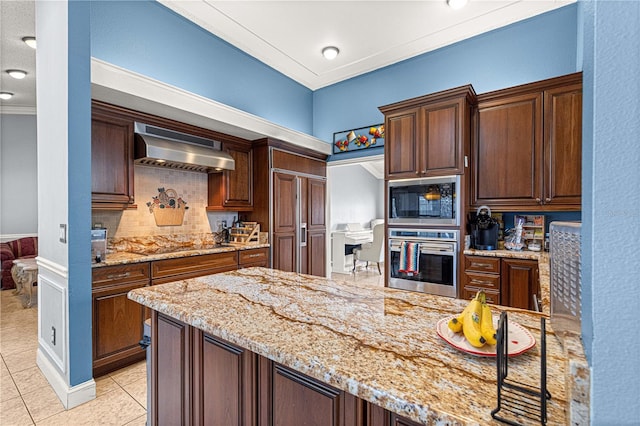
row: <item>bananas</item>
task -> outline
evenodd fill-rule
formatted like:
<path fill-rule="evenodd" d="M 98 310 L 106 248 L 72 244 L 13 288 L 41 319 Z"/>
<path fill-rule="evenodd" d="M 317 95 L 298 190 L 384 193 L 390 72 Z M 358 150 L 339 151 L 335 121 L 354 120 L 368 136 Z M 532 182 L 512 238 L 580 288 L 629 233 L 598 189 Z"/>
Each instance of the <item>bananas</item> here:
<path fill-rule="evenodd" d="M 479 292 L 474 299 L 470 302 L 469 307 L 465 314 L 463 321 L 463 333 L 468 342 L 475 347 L 482 347 L 486 342 L 485 338 L 482 336 L 480 324 L 482 313 L 482 302 L 478 299 L 481 293 L 483 298 L 485 294 Z"/>
<path fill-rule="evenodd" d="M 497 343 L 496 336 L 496 331 L 493 325 L 492 313 L 490 308 L 484 300 L 481 305 L 481 309 L 482 313 L 480 325 L 480 330 L 483 337 L 489 345 L 494 345 Z"/>
<path fill-rule="evenodd" d="M 496 345 L 496 331 L 493 325 L 493 321 L 491 309 L 486 302 L 486 298 L 484 291 L 480 290 L 463 311 L 460 315 L 449 320 L 448 324 L 448 328 L 454 332 L 458 333 L 462 331 L 467 341 L 473 346 L 478 348 L 487 344 L 492 345 Z"/>

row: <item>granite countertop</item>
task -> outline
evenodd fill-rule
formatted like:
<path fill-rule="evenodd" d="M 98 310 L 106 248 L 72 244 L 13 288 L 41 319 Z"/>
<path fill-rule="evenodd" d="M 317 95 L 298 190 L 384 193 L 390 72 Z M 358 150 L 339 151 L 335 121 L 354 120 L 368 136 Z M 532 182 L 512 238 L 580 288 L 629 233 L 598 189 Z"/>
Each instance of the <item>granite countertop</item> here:
<path fill-rule="evenodd" d="M 548 316 L 550 315 L 550 264 L 549 253 L 544 251 L 538 252 L 528 251 L 524 250 L 520 251 L 510 250 L 487 250 L 465 249 L 463 253 L 466 255 L 473 255 L 491 257 L 512 258 L 517 259 L 534 260 L 538 260 L 539 277 L 540 291 L 540 295 L 542 306 L 542 312 Z"/>
<path fill-rule="evenodd" d="M 133 290 L 129 294 L 129 298 L 158 311 L 399 414 L 424 424 L 445 424 L 468 425 L 500 424 L 492 419 L 490 413 L 497 403 L 495 358 L 474 356 L 451 347 L 436 334 L 436 325 L 439 320 L 460 313 L 466 305 L 466 301 L 420 293 L 345 282 L 263 268 L 250 268 Z M 570 352 L 564 349 L 547 323 L 547 387 L 553 398 L 547 404 L 548 424 L 581 424 L 588 416 L 588 371 L 581 344 Z M 538 344 L 530 350 L 509 360 L 509 378 L 534 385 L 540 382 L 540 348 Z M 494 316 L 502 309 L 508 312 L 509 318 L 529 330 L 539 344 L 541 314 L 513 308 L 494 307 Z"/>
<path fill-rule="evenodd" d="M 233 245 L 227 245 L 212 247 L 193 248 L 193 249 L 183 247 L 177 248 L 173 251 L 165 253 L 147 253 L 143 254 L 126 251 L 122 251 L 107 253 L 107 258 L 99 263 L 92 263 L 92 268 L 97 268 L 107 266 L 119 265 L 143 262 L 177 258 L 220 253 L 254 249 L 259 248 L 267 248 L 271 246 L 267 243 L 263 244 L 255 243 L 257 244 Z"/>

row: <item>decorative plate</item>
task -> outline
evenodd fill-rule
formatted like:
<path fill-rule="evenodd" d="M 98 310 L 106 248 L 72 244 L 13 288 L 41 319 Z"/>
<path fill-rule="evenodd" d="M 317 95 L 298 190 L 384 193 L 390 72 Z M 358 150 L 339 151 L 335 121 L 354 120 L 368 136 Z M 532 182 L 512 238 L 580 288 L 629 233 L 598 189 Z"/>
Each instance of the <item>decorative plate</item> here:
<path fill-rule="evenodd" d="M 436 326 L 436 330 L 438 335 L 449 344 L 455 348 L 464 352 L 479 356 L 496 357 L 496 345 L 485 345 L 481 348 L 477 348 L 471 345 L 464 336 L 462 332 L 456 334 L 448 328 L 448 321 L 457 316 L 451 316 L 439 320 Z M 535 346 L 535 339 L 531 333 L 521 325 L 508 319 L 508 354 L 510 357 L 520 355 Z M 494 316 L 493 319 L 495 328 L 497 327 L 498 317 Z"/>

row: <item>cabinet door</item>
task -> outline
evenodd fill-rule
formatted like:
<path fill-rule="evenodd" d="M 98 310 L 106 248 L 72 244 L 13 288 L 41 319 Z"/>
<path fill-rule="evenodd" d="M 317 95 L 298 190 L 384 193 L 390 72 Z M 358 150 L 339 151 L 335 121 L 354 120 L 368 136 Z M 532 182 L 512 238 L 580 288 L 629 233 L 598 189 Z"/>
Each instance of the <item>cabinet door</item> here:
<path fill-rule="evenodd" d="M 393 426 L 420 426 L 420 424 L 404 417 L 398 415 L 394 413 L 390 413 L 390 425 Z"/>
<path fill-rule="evenodd" d="M 545 110 L 545 186 L 544 203 L 548 206 L 581 209 L 581 201 L 582 115 L 582 84 L 575 84 L 548 90 L 544 92 Z"/>
<path fill-rule="evenodd" d="M 303 191 L 304 196 L 302 198 L 301 212 L 307 224 L 306 246 L 301 247 L 301 265 L 300 272 L 325 277 L 326 261 L 326 216 L 325 212 L 326 184 L 324 180 L 308 178 L 301 178 L 301 182 L 306 182 L 306 191 Z"/>
<path fill-rule="evenodd" d="M 440 175 L 459 174 L 463 172 L 463 134 L 461 121 L 464 121 L 465 105 L 464 99 L 455 99 L 425 106 L 421 110 L 424 135 L 424 145 L 420 153 L 420 163 L 422 167 L 419 174 L 429 176 Z"/>
<path fill-rule="evenodd" d="M 191 373 L 192 335 L 190 326 L 157 312 L 153 310 L 152 319 L 152 334 L 151 338 L 152 354 L 151 390 L 151 421 L 152 425 L 185 425 L 192 424 L 191 415 L 192 388 Z"/>
<path fill-rule="evenodd" d="M 271 245 L 273 260 L 273 268 L 276 269 L 288 272 L 297 272 L 297 243 L 295 233 L 273 233 L 273 240 Z"/>
<path fill-rule="evenodd" d="M 145 358 L 145 352 L 138 344 L 143 336 L 143 322 L 145 318 L 145 310 L 143 306 L 129 299 L 126 294 L 131 290 L 148 285 L 148 280 L 94 288 L 92 292 L 93 344 L 93 374 L 97 377 Z"/>
<path fill-rule="evenodd" d="M 273 173 L 274 225 L 273 233 L 296 233 L 297 219 L 297 178 L 295 175 L 280 173 Z"/>
<path fill-rule="evenodd" d="M 385 146 L 386 178 L 416 178 L 420 172 L 418 144 L 418 131 L 419 109 L 415 108 L 401 113 L 388 115 L 385 121 Z"/>
<path fill-rule="evenodd" d="M 255 389 L 255 363 L 256 355 L 249 351 L 194 329 L 193 374 L 194 385 L 193 412 L 194 425 L 227 426 L 255 425 L 256 407 L 254 395 Z"/>
<path fill-rule="evenodd" d="M 539 209 L 541 205 L 542 181 L 542 92 L 514 95 L 500 99 L 484 102 L 479 100 L 477 116 L 477 133 L 473 143 L 474 169 L 472 188 L 472 204 L 476 206 L 481 205 L 500 206 L 504 209 L 528 207 Z"/>
<path fill-rule="evenodd" d="M 134 203 L 133 148 L 133 121 L 102 113 L 95 106 L 92 116 L 91 153 L 92 205 L 93 209 L 124 209 L 129 204 Z"/>
<path fill-rule="evenodd" d="M 253 171 L 252 150 L 238 150 L 229 148 L 225 150 L 235 159 L 235 170 L 228 170 L 218 173 L 210 173 L 208 177 L 208 200 L 207 211 L 222 211 L 226 210 L 243 211 L 249 211 L 253 209 Z"/>
<path fill-rule="evenodd" d="M 357 412 L 362 405 L 357 398 L 300 373 L 261 357 L 259 365 L 260 372 L 259 385 L 259 424 L 274 426 L 303 425 L 328 426 L 354 426 L 362 423 L 362 416 Z"/>
<path fill-rule="evenodd" d="M 540 300 L 539 288 L 538 265 L 537 261 L 505 258 L 502 261 L 502 272 L 501 277 L 502 281 L 501 304 L 507 306 L 531 310 L 538 310 L 534 303 L 535 297 Z"/>
<path fill-rule="evenodd" d="M 300 272 L 321 277 L 326 277 L 326 230 L 314 231 L 309 230 L 307 238 L 307 253 L 308 257 L 307 262 L 307 271 L 300 271 Z"/>

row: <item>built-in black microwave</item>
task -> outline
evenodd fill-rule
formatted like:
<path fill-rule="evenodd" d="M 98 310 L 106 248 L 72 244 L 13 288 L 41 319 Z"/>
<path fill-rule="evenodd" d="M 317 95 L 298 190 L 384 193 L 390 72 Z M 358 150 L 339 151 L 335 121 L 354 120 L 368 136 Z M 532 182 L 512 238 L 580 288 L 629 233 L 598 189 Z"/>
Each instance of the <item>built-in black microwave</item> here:
<path fill-rule="evenodd" d="M 460 175 L 454 175 L 429 178 L 388 181 L 388 212 L 387 216 L 388 224 L 409 225 L 432 225 L 455 226 L 460 225 L 459 206 L 460 201 L 457 192 L 460 185 Z"/>

